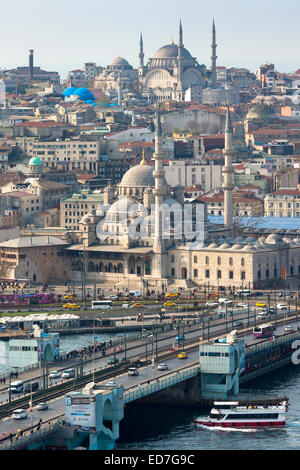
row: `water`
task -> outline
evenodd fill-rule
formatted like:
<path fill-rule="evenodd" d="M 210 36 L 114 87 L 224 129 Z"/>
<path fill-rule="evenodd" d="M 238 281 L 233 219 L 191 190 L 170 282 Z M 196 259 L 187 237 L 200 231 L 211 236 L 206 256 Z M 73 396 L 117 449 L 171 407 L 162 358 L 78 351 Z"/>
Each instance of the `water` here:
<path fill-rule="evenodd" d="M 61 336 L 60 341 L 60 347 L 61 353 L 66 353 L 75 349 L 80 349 L 88 346 L 93 345 L 93 334 L 84 334 L 80 335 L 69 335 Z M 0 374 L 6 372 L 10 370 L 9 363 L 9 352 L 8 348 L 9 342 L 7 341 L 0 341 Z M 115 338 L 124 336 L 125 333 L 121 333 L 114 334 L 105 334 L 95 333 L 95 340 L 98 342 L 106 342 L 110 340 Z M 127 336 L 128 334 L 131 332 L 127 332 Z"/>
<path fill-rule="evenodd" d="M 287 449 L 291 450 L 300 449 L 300 396 L 298 391 L 300 387 L 300 367 L 292 365 L 283 369 L 251 382 L 248 387 L 277 395 L 285 395 L 289 397 L 290 406 L 287 415 L 287 422 L 285 427 L 274 429 L 267 428 L 261 429 L 250 429 L 196 428 L 193 422 L 194 416 L 208 415 L 208 410 L 202 410 L 198 408 L 192 408 L 173 406 L 133 406 L 126 409 L 125 420 L 121 422 L 120 431 L 121 438 L 118 442 L 121 448 L 156 450 L 254 450 L 262 449 L 271 450 Z"/>

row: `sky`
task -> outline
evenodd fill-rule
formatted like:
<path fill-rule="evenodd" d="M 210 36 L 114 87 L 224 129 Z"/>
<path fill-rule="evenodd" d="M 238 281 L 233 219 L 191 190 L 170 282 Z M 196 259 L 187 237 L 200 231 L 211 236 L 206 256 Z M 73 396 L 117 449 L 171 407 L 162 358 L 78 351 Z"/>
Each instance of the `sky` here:
<path fill-rule="evenodd" d="M 84 62 L 95 62 L 99 65 L 106 66 L 119 55 L 127 59 L 132 66 L 137 67 L 139 36 L 142 30 L 144 43 L 145 62 L 162 46 L 171 42 L 172 35 L 177 42 L 179 19 L 183 19 L 184 45 L 200 64 L 210 65 L 211 26 L 213 17 L 215 18 L 217 38 L 217 65 L 224 65 L 228 67 L 245 67 L 254 72 L 259 65 L 268 62 L 274 63 L 277 70 L 284 72 L 292 72 L 300 67 L 299 47 L 300 43 L 300 30 L 299 26 L 300 8 L 300 0 L 253 0 L 246 2 L 242 0 L 111 0 L 52 0 L 46 3 L 39 0 L 15 0 L 11 2 L 3 2 L 1 8 L 1 23 L 0 34 L 1 42 L 0 67 L 9 68 L 28 65 L 28 49 L 34 49 L 34 64 L 50 71 L 58 71 L 64 79 L 69 70 L 83 68 Z"/>

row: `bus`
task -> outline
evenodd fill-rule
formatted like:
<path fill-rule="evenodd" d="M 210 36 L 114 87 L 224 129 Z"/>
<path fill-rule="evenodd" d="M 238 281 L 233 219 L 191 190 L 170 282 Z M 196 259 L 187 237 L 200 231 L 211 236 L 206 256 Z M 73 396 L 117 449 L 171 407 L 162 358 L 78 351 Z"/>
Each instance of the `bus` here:
<path fill-rule="evenodd" d="M 98 300 L 96 301 L 92 301 L 92 309 L 108 309 L 112 308 L 113 304 L 112 300 Z"/>
<path fill-rule="evenodd" d="M 257 326 L 253 328 L 253 336 L 257 338 L 265 338 L 273 336 L 273 334 L 274 328 L 272 324 L 266 324 L 258 326 Z"/>

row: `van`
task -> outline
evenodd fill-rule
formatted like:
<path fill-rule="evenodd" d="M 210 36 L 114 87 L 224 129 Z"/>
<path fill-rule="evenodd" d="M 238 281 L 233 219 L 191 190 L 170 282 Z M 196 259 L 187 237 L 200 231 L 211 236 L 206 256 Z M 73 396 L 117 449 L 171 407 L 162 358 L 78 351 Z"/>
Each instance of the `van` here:
<path fill-rule="evenodd" d="M 131 367 L 133 368 L 129 368 L 128 371 L 128 376 L 138 376 L 139 374 L 139 372 L 137 368 Z"/>
<path fill-rule="evenodd" d="M 31 392 L 38 391 L 39 387 L 39 383 L 38 382 L 34 382 L 32 383 L 28 383 L 26 384 L 24 389 L 25 393 L 31 393 L 29 392 L 33 391 Z"/>
<path fill-rule="evenodd" d="M 16 381 L 11 383 L 9 387 L 9 391 L 13 393 L 20 393 L 24 391 L 24 385 L 22 381 Z"/>

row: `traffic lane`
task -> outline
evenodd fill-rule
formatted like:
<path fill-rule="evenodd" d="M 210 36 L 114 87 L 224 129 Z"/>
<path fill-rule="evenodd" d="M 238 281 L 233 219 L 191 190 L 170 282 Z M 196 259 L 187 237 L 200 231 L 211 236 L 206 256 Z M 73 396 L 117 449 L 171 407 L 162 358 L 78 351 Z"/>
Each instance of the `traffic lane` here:
<path fill-rule="evenodd" d="M 36 407 L 33 407 L 32 416 L 31 420 L 31 412 L 27 409 L 27 418 L 19 420 L 16 420 L 10 417 L 3 419 L 0 423 L 0 434 L 5 433 L 16 433 L 18 429 L 24 430 L 25 429 L 30 428 L 32 422 L 32 427 L 36 429 L 38 423 L 41 418 L 43 423 L 48 420 L 56 417 L 60 414 L 64 413 L 64 406 L 65 401 L 64 397 L 47 402 L 49 406 L 49 410 L 36 410 Z"/>

